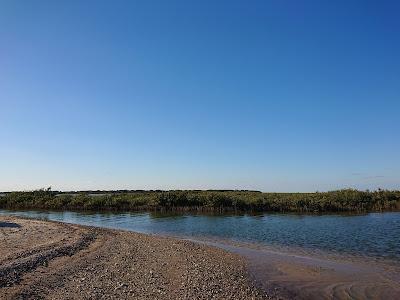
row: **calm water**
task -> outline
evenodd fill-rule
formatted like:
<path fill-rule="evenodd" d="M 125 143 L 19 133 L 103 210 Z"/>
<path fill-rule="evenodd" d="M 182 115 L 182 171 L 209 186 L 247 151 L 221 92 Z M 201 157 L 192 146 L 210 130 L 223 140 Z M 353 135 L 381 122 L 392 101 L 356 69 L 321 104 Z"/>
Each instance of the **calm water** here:
<path fill-rule="evenodd" d="M 202 237 L 215 238 L 277 246 L 299 247 L 304 249 L 328 251 L 393 259 L 400 261 L 400 213 L 374 213 L 363 215 L 305 215 L 283 214 L 243 215 L 211 215 L 143 213 L 90 213 L 68 212 L 18 211 L 10 211 L 0 210 L 0 215 L 16 215 L 40 218 L 78 224 L 128 230 L 145 233 L 160 234 L 188 237 Z"/>

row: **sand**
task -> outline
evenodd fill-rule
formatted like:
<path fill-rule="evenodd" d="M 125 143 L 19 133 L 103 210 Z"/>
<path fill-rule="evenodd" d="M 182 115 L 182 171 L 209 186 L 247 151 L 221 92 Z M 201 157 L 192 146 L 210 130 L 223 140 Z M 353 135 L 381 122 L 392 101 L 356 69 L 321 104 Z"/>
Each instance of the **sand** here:
<path fill-rule="evenodd" d="M 177 239 L 152 236 L 130 232 L 103 229 L 45 221 L 11 217 L 0 217 L 0 299 L 264 299 L 269 297 L 255 288 L 248 276 L 245 260 L 238 255 L 230 253 L 224 250 Z"/>

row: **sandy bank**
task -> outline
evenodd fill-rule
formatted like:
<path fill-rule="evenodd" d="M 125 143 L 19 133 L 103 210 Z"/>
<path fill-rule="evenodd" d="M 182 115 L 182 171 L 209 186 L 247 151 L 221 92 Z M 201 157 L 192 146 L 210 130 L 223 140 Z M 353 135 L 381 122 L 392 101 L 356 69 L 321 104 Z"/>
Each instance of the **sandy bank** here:
<path fill-rule="evenodd" d="M 150 236 L 136 233 L 102 229 L 52 222 L 11 217 L 0 217 L 0 299 L 262 299 L 267 297 L 254 287 L 247 274 L 245 261 L 239 256 L 216 248 L 176 239 Z"/>

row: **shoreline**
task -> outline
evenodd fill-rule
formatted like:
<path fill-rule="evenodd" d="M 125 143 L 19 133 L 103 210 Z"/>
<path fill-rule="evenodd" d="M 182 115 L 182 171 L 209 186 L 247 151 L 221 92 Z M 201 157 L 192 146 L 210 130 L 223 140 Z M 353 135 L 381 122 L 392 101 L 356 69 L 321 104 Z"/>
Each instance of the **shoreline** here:
<path fill-rule="evenodd" d="M 137 233 L 33 219 L 0 216 L 0 299 L 134 299 L 265 299 L 269 298 L 253 285 L 246 268 L 246 261 L 238 255 L 220 249 L 173 238 L 153 236 Z"/>
<path fill-rule="evenodd" d="M 146 250 L 156 254 L 164 244 L 182 244 L 183 248 L 177 254 L 175 249 L 167 246 L 166 251 L 160 258 L 157 263 L 164 267 L 165 262 L 178 255 L 180 259 L 182 254 L 191 256 L 196 255 L 196 251 L 206 251 L 196 260 L 202 260 L 207 266 L 201 276 L 210 276 L 213 283 L 216 269 L 218 274 L 221 267 L 223 276 L 217 280 L 218 291 L 223 293 L 235 286 L 238 276 L 243 280 L 241 290 L 247 291 L 238 297 L 231 294 L 216 295 L 216 299 L 322 299 L 389 299 L 400 298 L 400 265 L 372 258 L 337 254 L 333 255 L 326 253 L 311 253 L 297 249 L 285 249 L 251 243 L 237 242 L 228 240 L 138 233 L 130 231 L 110 229 L 28 218 L 0 216 L 0 222 L 5 219 L 41 222 L 42 226 L 49 224 L 57 224 L 63 228 L 67 227 L 76 231 L 85 230 L 94 231 L 101 236 L 116 235 L 122 237 L 131 243 L 144 240 L 148 243 L 154 243 Z M 194 299 L 210 299 L 215 288 L 208 289 L 196 289 L 196 294 L 190 295 Z M 174 265 L 178 269 L 187 268 L 183 276 L 190 277 L 197 274 L 198 264 L 195 260 L 191 266 Z M 132 296 L 127 298 L 150 299 L 156 299 L 169 298 L 161 295 L 148 295 L 143 298 Z M 192 289 L 193 280 L 184 286 L 182 292 Z M 175 299 L 186 299 L 184 294 L 173 295 Z M 134 257 L 130 257 L 126 262 L 128 269 L 130 263 L 135 262 Z M 93 251 L 89 248 L 78 251 L 83 253 Z M 167 287 L 175 282 L 168 279 Z M 1 264 L 0 266 L 0 284 L 1 282 Z M 120 251 L 117 256 L 125 254 Z M 150 284 L 144 280 L 143 285 Z M 224 283 L 221 288 L 220 281 Z M 0 299 L 2 299 L 0 287 Z M 142 258 L 147 259 L 145 254 Z M 236 277 L 233 281 L 231 276 Z M 0 245 L 0 254 L 2 249 Z"/>
<path fill-rule="evenodd" d="M 254 215 L 246 214 L 176 214 L 161 213 L 157 214 L 150 212 L 137 213 L 125 212 L 117 213 L 34 210 L 0 210 L 0 215 L 9 215 L 50 220 L 90 226 L 165 236 L 181 239 L 204 239 L 220 241 L 234 241 L 251 246 L 269 247 L 280 252 L 291 252 L 314 256 L 319 255 L 330 258 L 337 255 L 340 259 L 351 256 L 378 260 L 388 260 L 400 262 L 400 255 L 399 248 L 394 247 L 400 242 L 397 238 L 400 227 L 396 227 L 400 213 L 396 212 L 390 212 L 359 214 L 308 215 L 300 214 L 283 214 L 279 213 Z M 214 223 L 217 227 L 209 226 Z M 356 242 L 361 239 L 361 243 Z M 393 239 L 389 238 L 393 235 Z"/>

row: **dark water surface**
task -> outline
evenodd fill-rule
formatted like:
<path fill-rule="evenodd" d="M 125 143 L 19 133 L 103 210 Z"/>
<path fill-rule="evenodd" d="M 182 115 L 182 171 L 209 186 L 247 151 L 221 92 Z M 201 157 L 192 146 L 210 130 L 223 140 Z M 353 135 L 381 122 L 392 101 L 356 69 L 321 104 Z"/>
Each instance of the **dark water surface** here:
<path fill-rule="evenodd" d="M 0 210 L 0 215 L 14 215 L 32 217 L 78 224 L 134 231 L 145 233 L 170 235 L 184 237 L 199 238 L 203 237 L 261 244 L 272 246 L 284 246 L 315 250 L 328 251 L 343 254 L 352 254 L 400 261 L 400 212 L 374 213 L 362 215 L 310 215 L 288 214 L 237 215 L 175 214 L 155 213 L 97 213 L 33 211 L 16 211 Z"/>

